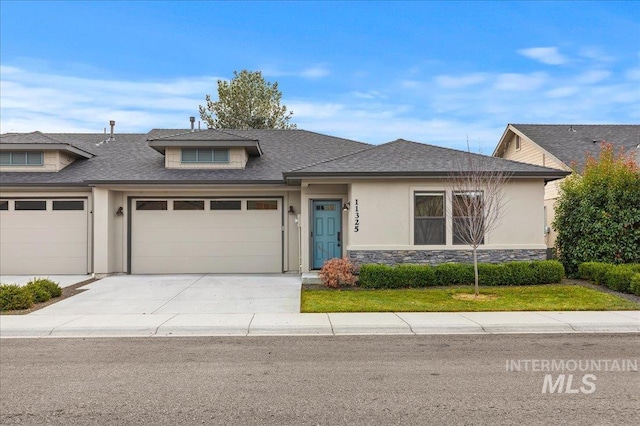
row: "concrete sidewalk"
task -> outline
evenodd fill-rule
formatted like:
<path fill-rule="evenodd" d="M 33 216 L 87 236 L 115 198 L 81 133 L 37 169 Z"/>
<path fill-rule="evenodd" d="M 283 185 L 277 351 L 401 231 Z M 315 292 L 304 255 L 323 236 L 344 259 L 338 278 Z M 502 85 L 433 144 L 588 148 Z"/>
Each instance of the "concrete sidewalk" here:
<path fill-rule="evenodd" d="M 141 336 L 245 336 L 272 335 L 347 335 L 404 334 L 408 335 L 433 334 L 550 333 L 640 333 L 640 311 L 588 311 L 564 312 L 477 312 L 447 313 L 340 313 L 318 314 L 281 313 L 233 314 L 162 314 L 62 315 L 0 315 L 0 338 L 16 337 L 108 337 Z"/>

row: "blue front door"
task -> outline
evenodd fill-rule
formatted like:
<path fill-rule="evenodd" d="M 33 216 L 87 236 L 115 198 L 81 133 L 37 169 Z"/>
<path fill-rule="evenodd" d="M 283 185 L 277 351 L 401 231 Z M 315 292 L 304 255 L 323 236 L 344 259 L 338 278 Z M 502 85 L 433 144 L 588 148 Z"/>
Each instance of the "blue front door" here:
<path fill-rule="evenodd" d="M 313 255 L 313 269 L 320 269 L 326 260 L 338 257 L 342 257 L 341 238 L 341 201 L 323 201 L 315 200 L 312 204 L 313 213 L 312 211 L 313 225 L 312 233 Z"/>

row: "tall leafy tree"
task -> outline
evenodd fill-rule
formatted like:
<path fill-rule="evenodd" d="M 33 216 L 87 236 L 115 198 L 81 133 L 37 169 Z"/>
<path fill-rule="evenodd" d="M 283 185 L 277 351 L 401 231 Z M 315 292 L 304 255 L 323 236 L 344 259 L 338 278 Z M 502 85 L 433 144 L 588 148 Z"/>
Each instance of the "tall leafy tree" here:
<path fill-rule="evenodd" d="M 289 122 L 293 114 L 286 106 L 280 104 L 282 94 L 278 88 L 278 82 L 271 83 L 265 80 L 260 71 L 254 71 L 243 70 L 239 72 L 234 71 L 234 76 L 230 81 L 218 80 L 218 101 L 213 101 L 210 95 L 206 95 L 206 105 L 200 105 L 199 109 L 202 120 L 211 128 L 228 129 L 259 129 L 263 128 L 276 129 L 295 129 L 296 125 Z"/>
<path fill-rule="evenodd" d="M 552 225 L 557 232 L 556 244 L 560 259 L 568 273 L 575 274 L 580 263 L 591 261 L 614 263 L 640 263 L 640 168 L 630 153 L 617 152 L 611 144 L 603 143 L 598 157 L 588 154 L 584 171 L 575 171 L 560 184 L 560 194 L 555 207 L 555 219 Z"/>

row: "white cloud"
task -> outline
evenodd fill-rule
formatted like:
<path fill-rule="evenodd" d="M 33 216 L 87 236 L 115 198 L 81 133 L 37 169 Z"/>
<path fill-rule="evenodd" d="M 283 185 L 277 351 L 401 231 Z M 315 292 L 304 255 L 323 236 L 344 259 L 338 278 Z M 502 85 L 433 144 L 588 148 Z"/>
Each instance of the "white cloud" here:
<path fill-rule="evenodd" d="M 330 75 L 330 71 L 326 67 L 322 65 L 317 65 L 303 70 L 300 74 L 301 77 L 313 79 L 325 77 Z"/>
<path fill-rule="evenodd" d="M 589 70 L 576 77 L 576 82 L 578 83 L 587 84 L 591 84 L 598 83 L 610 77 L 612 72 L 605 70 Z"/>
<path fill-rule="evenodd" d="M 0 69 L 2 76 L 0 87 L 2 99 L 0 107 L 2 132 L 18 131 L 99 131 L 112 119 L 116 119 L 122 127 L 120 131 L 148 131 L 151 127 L 187 127 L 189 115 L 198 116 L 198 105 L 204 103 L 204 95 L 215 90 L 217 77 L 207 77 L 179 78 L 160 81 L 126 81 L 73 77 L 33 72 L 3 65 Z"/>
<path fill-rule="evenodd" d="M 484 82 L 486 79 L 485 75 L 480 73 L 473 73 L 475 74 L 470 74 L 458 76 L 444 75 L 440 75 L 435 78 L 435 82 L 441 87 L 446 88 L 458 88 L 475 85 Z"/>
<path fill-rule="evenodd" d="M 276 67 L 270 65 L 266 65 L 261 68 L 263 75 L 269 77 L 296 77 L 308 79 L 317 79 L 329 76 L 331 72 L 325 64 L 317 64 L 298 71 L 284 71 Z"/>
<path fill-rule="evenodd" d="M 625 75 L 627 79 L 634 80 L 640 80 L 640 68 L 636 68 L 634 69 L 630 69 L 625 72 Z"/>
<path fill-rule="evenodd" d="M 516 73 L 504 73 L 497 76 L 494 88 L 498 90 L 509 91 L 529 91 L 539 89 L 547 80 L 547 75 L 544 73 L 520 74 Z"/>
<path fill-rule="evenodd" d="M 301 128 L 373 143 L 379 143 L 402 138 L 465 149 L 468 134 L 474 151 L 480 144 L 489 154 L 505 127 L 509 122 L 556 123 L 613 123 L 636 122 L 640 114 L 640 93 L 636 79 L 640 78 L 640 70 L 613 71 L 600 69 L 601 63 L 592 68 L 562 69 L 562 73 L 485 73 L 453 75 L 442 74 L 420 80 L 414 76 L 410 81 L 399 78 L 372 82 L 370 87 L 360 80 L 357 88 L 348 88 L 341 92 L 311 92 L 316 85 L 300 85 L 296 95 L 282 100 L 294 113 L 293 121 Z M 184 77 L 164 80 L 125 80 L 89 78 L 76 73 L 72 76 L 32 71 L 28 68 L 3 65 L 0 69 L 0 131 L 101 132 L 111 119 L 117 120 L 116 129 L 121 132 L 146 132 L 153 128 L 188 128 L 188 116 L 198 116 L 198 105 L 204 103 L 204 93 L 215 94 L 217 76 Z M 289 81 L 300 76 L 289 76 Z"/>
<path fill-rule="evenodd" d="M 538 61 L 548 65 L 559 65 L 567 63 L 569 61 L 566 57 L 559 53 L 557 47 L 536 47 L 523 49 L 518 50 L 518 53 L 524 56 Z"/>
<path fill-rule="evenodd" d="M 559 98 L 571 96 L 575 94 L 579 91 L 579 88 L 578 88 L 574 86 L 562 86 L 564 87 L 560 87 L 547 91 L 546 94 L 547 96 L 553 98 Z"/>

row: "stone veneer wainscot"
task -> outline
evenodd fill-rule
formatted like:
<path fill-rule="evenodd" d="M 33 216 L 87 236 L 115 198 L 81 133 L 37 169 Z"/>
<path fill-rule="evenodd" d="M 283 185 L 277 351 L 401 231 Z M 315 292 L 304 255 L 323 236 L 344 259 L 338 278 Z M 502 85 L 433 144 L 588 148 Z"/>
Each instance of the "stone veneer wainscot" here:
<path fill-rule="evenodd" d="M 471 263 L 473 260 L 473 254 L 471 250 L 357 250 L 353 251 L 348 251 L 348 257 L 355 264 L 359 265 L 371 263 L 391 265 L 402 263 L 417 264 L 425 264 L 434 265 L 448 262 Z M 545 249 L 518 249 L 506 250 L 492 249 L 486 250 L 478 249 L 478 261 L 488 263 L 500 263 L 510 261 L 520 261 L 543 260 L 547 258 Z"/>

